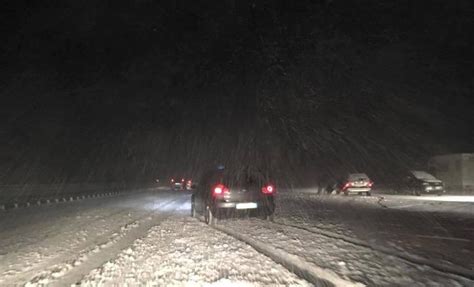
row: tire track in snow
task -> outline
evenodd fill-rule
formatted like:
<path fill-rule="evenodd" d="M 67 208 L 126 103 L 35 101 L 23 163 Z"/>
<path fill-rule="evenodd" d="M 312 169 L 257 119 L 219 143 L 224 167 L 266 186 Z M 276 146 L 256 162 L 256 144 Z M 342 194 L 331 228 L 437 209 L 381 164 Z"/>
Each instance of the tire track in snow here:
<path fill-rule="evenodd" d="M 61 236 L 64 231 L 63 227 L 59 224 L 55 224 L 55 228 L 48 230 L 49 233 L 43 234 L 34 240 L 29 241 L 20 243 L 17 242 L 12 244 L 6 245 L 6 248 L 2 247 L 2 250 L 9 252 L 9 249 L 14 248 L 15 250 L 21 248 L 25 246 L 29 246 L 38 244 L 47 240 L 53 239 Z M 119 211 L 113 212 L 106 215 L 97 216 L 88 218 L 89 221 L 81 223 L 72 227 L 75 230 L 79 230 L 83 227 L 88 225 L 94 221 L 99 221 L 111 217 L 121 214 L 125 212 L 123 209 Z M 14 235 L 14 237 L 25 236 L 23 235 Z M 16 244 L 21 244 L 24 246 L 19 246 Z M 50 234 L 55 234 L 51 236 Z"/>
<path fill-rule="evenodd" d="M 69 274 L 75 274 L 78 278 L 73 277 L 72 281 L 81 279 L 82 273 L 74 272 L 84 270 L 89 271 L 95 267 L 88 267 L 88 265 L 100 260 L 102 255 L 107 259 L 116 254 L 121 250 L 115 250 L 114 247 L 119 241 L 125 244 L 141 235 L 141 228 L 151 227 L 157 223 L 152 219 L 156 219 L 160 216 L 153 215 L 158 211 L 154 209 L 142 215 L 134 218 L 114 229 L 98 237 L 94 238 L 75 247 L 66 254 L 59 254 L 41 262 L 28 271 L 22 272 L 14 277 L 15 282 L 27 282 L 26 285 L 35 286 L 55 285 L 57 281 L 63 278 L 69 278 Z M 173 204 L 180 199 L 173 198 L 161 203 L 156 208 L 163 209 Z M 130 210 L 126 209 L 116 215 L 121 213 L 128 214 Z M 56 286 L 65 286 L 63 283 Z M 4 279 L 8 280 L 8 275 Z M 114 252 L 108 251 L 113 250 Z"/>
<path fill-rule="evenodd" d="M 316 286 L 343 286 L 347 287 L 354 286 L 364 286 L 364 284 L 352 282 L 342 278 L 334 272 L 320 267 L 308 262 L 297 256 L 280 249 L 273 248 L 267 244 L 258 240 L 253 239 L 217 224 L 212 227 L 230 236 L 251 246 L 260 253 L 270 258 L 277 263 L 285 267 L 286 269 Z"/>
<path fill-rule="evenodd" d="M 38 239 L 24 242 L 16 242 L 6 244 L 6 248 L 2 246 L 1 250 L 6 253 L 2 260 L 10 263 L 7 265 L 0 265 L 0 283 L 16 275 L 11 271 L 21 267 L 16 264 L 23 264 L 23 262 L 14 263 L 8 258 L 10 257 L 21 258 L 36 251 L 33 250 L 47 248 L 44 246 L 36 246 L 48 240 L 54 240 L 69 233 L 70 234 L 80 232 L 84 226 L 91 225 L 95 222 L 103 220 L 107 218 L 116 217 L 123 214 L 128 214 L 129 210 L 119 210 L 105 215 L 96 217 L 96 213 L 88 214 L 91 217 L 86 220 L 88 221 L 77 225 L 69 225 L 65 231 L 63 224 L 55 223 L 53 229 L 48 229 L 46 233 L 40 236 Z M 62 254 L 58 254 L 48 257 L 42 257 L 43 260 L 37 264 L 30 267 L 26 270 L 21 270 L 21 275 L 16 278 L 25 281 L 43 268 L 47 267 L 58 258 L 61 258 Z M 90 241 L 86 241 L 72 248 L 71 250 L 85 248 L 84 244 L 90 244 Z M 80 215 L 76 214 L 63 220 L 71 219 Z M 116 231 L 111 231 L 101 236 L 108 236 Z M 17 237 L 27 237 L 29 234 L 21 234 Z M 34 233 L 37 231 L 30 231 L 30 233 Z M 28 262 L 29 266 L 32 262 Z M 83 215 L 83 212 L 78 213 Z M 68 237 L 65 241 L 69 240 Z M 22 233 L 28 233 L 26 231 Z M 50 234 L 55 234 L 51 236 Z"/>
<path fill-rule="evenodd" d="M 428 266 L 440 272 L 463 277 L 474 281 L 474 271 L 465 268 L 461 266 L 453 266 L 434 261 L 414 255 L 406 253 L 397 252 L 394 250 L 381 246 L 371 245 L 363 241 L 352 238 L 316 227 L 307 227 L 286 223 L 274 222 L 274 224 L 304 230 L 308 232 L 334 239 L 341 240 L 361 247 L 366 248 L 399 258 L 413 264 Z"/>
<path fill-rule="evenodd" d="M 156 211 L 152 210 L 144 215 L 129 222 L 121 227 L 119 231 L 115 231 L 110 235 L 95 241 L 93 246 L 89 246 L 75 253 L 73 257 L 62 260 L 62 262 L 55 265 L 35 276 L 27 282 L 25 286 L 65 286 L 73 284 L 79 281 L 85 275 L 114 257 L 123 249 L 130 245 L 135 240 L 146 233 L 152 227 L 158 224 L 173 214 L 170 212 L 155 215 Z M 183 199 L 173 199 L 160 205 L 160 209 L 174 204 Z"/>
<path fill-rule="evenodd" d="M 129 246 L 137 239 L 146 235 L 148 230 L 166 220 L 173 215 L 169 214 L 165 215 L 153 216 L 145 222 L 143 222 L 135 228 L 133 232 L 129 232 L 125 236 L 121 237 L 116 241 L 110 241 L 102 244 L 99 246 L 104 246 L 96 252 L 97 249 L 91 250 L 80 256 L 86 258 L 76 268 L 67 271 L 69 272 L 56 281 L 49 286 L 69 286 L 78 282 L 86 275 L 93 270 L 100 267 L 108 261 L 114 258 L 123 250 Z"/>
<path fill-rule="evenodd" d="M 60 224 L 56 223 L 53 228 L 47 230 L 47 234 L 44 234 L 37 239 L 24 242 L 18 242 L 18 237 L 28 237 L 32 230 L 28 229 L 23 230 L 21 234 L 17 232 L 19 231 L 15 229 L 8 231 L 12 234 L 8 235 L 2 234 L 2 244 L 0 247 L 1 251 L 8 253 L 8 249 L 13 245 L 14 250 L 24 247 L 17 244 L 24 244 L 24 246 L 33 245 L 40 243 L 47 239 L 49 240 L 64 233 L 64 227 Z M 100 215 L 88 214 L 89 210 L 79 210 L 71 215 L 60 219 L 59 223 L 77 217 L 84 217 L 88 216 L 90 220 L 87 222 L 72 226 L 76 230 L 85 226 L 91 222 L 100 220 L 114 216 L 124 212 L 125 211 L 121 210 L 103 215 L 103 210 Z M 108 201 L 112 198 L 92 198 L 94 204 L 92 207 L 96 208 L 95 213 L 99 213 L 101 204 L 105 201 Z M 88 199 L 82 201 L 68 202 L 69 205 L 77 205 L 84 204 Z M 50 206 L 38 206 L 38 208 L 54 208 Z M 60 207 L 64 209 L 68 206 L 63 205 Z M 10 241 L 14 241 L 14 243 L 7 243 Z M 49 234 L 55 234 L 52 236 Z"/>

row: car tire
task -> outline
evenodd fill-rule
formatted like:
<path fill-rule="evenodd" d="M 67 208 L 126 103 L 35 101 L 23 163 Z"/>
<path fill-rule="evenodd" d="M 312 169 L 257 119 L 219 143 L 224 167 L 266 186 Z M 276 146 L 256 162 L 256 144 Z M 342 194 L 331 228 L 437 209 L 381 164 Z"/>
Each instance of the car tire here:
<path fill-rule="evenodd" d="M 275 221 L 274 220 L 274 214 L 273 213 L 271 214 L 266 215 L 266 218 L 265 219 L 271 222 Z"/>
<path fill-rule="evenodd" d="M 192 202 L 191 205 L 191 217 L 196 218 L 197 216 L 197 215 L 194 202 Z"/>
<path fill-rule="evenodd" d="M 262 209 L 264 210 L 258 210 L 257 213 L 258 214 L 257 217 L 263 220 L 273 221 L 274 217 L 273 212 L 270 211 L 266 209 Z"/>
<path fill-rule="evenodd" d="M 206 224 L 211 225 L 215 225 L 217 220 L 216 219 L 213 213 L 211 208 L 208 206 L 206 207 L 205 220 Z"/>
<path fill-rule="evenodd" d="M 344 191 L 344 196 L 348 196 L 349 194 L 349 192 L 348 191 Z"/>
<path fill-rule="evenodd" d="M 371 192 L 366 192 L 366 196 L 371 196 Z"/>
<path fill-rule="evenodd" d="M 419 190 L 415 189 L 413 191 L 413 195 L 418 196 L 422 195 L 421 194 Z"/>

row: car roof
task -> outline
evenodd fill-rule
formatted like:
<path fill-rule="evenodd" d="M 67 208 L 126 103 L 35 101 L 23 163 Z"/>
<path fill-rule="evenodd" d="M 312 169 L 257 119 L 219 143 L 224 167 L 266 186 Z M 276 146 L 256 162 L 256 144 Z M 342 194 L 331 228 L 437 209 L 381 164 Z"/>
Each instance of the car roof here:
<path fill-rule="evenodd" d="M 348 177 L 350 179 L 368 178 L 366 179 L 370 178 L 364 173 L 351 173 L 353 174 L 349 174 Z"/>
<path fill-rule="evenodd" d="M 410 173 L 414 176 L 419 179 L 425 179 L 432 180 L 437 179 L 437 178 L 427 172 L 418 170 L 411 170 Z"/>

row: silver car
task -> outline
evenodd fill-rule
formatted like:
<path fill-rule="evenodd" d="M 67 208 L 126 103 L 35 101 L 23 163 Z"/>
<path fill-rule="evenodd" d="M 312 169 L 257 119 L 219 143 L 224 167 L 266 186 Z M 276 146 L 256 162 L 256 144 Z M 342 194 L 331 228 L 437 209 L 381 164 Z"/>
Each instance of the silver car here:
<path fill-rule="evenodd" d="M 373 183 L 368 176 L 364 173 L 354 173 L 348 175 L 345 180 L 339 183 L 336 189 L 336 193 L 338 194 L 342 192 L 345 195 L 353 194 L 357 194 L 361 195 L 364 194 L 370 196 L 371 194 Z"/>

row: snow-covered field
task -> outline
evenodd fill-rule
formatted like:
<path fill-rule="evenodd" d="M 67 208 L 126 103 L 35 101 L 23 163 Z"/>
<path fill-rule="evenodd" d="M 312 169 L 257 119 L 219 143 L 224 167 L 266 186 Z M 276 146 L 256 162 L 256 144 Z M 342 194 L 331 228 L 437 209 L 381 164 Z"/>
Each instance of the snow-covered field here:
<path fill-rule="evenodd" d="M 411 210 L 416 211 L 439 212 L 457 213 L 463 215 L 467 215 L 474 216 L 474 196 L 415 196 L 393 195 L 382 195 L 378 197 L 383 197 L 383 204 L 390 208 Z"/>
<path fill-rule="evenodd" d="M 474 246 L 473 242 L 474 220 L 470 203 L 462 202 L 442 201 L 443 211 L 433 201 L 412 197 L 362 197 L 322 196 L 301 192 L 280 192 L 275 223 L 256 219 L 236 219 L 222 220 L 215 229 L 198 220 L 189 217 L 190 193 L 159 190 L 145 190 L 116 197 L 88 199 L 82 201 L 33 207 L 0 212 L 0 285 L 63 286 L 79 283 L 85 286 L 161 286 L 307 286 L 316 284 L 342 286 L 474 286 Z"/>
<path fill-rule="evenodd" d="M 417 262 L 425 262 L 445 270 L 458 271 L 462 274 L 468 274 L 474 278 L 474 203 L 464 202 L 434 201 L 428 197 L 404 196 L 336 196 L 318 195 L 302 191 L 280 192 L 277 222 L 289 225 L 319 230 L 329 236 L 360 244 Z"/>
<path fill-rule="evenodd" d="M 304 263 L 306 267 L 316 269 L 315 273 L 320 273 L 322 278 L 326 278 L 326 272 L 333 272 L 346 282 L 359 283 L 370 286 L 468 286 L 474 282 L 458 276 L 437 271 L 427 266 L 414 264 L 393 256 L 388 256 L 384 253 L 345 241 L 327 237 L 322 235 L 315 230 L 312 232 L 289 226 L 267 222 L 256 219 L 249 220 L 234 220 L 222 222 L 222 228 L 232 233 L 243 234 L 252 241 L 262 242 L 278 252 L 284 251 L 289 256 L 294 256 Z"/>
<path fill-rule="evenodd" d="M 379 203 L 382 203 L 386 206 L 391 208 L 408 209 L 419 211 L 423 210 L 433 212 L 445 212 L 469 214 L 474 215 L 474 195 L 444 195 L 440 196 L 434 195 L 424 195 L 420 196 L 406 195 L 400 195 L 380 193 L 376 190 L 372 192 L 373 197 L 361 196 L 353 196 L 349 197 L 349 201 L 356 201 L 360 203 L 366 203 L 371 204 L 382 199 Z M 317 195 L 317 189 L 308 188 L 304 189 L 295 189 L 291 191 L 287 190 L 283 193 L 306 194 L 311 194 L 315 196 Z M 332 194 L 332 198 L 341 198 Z"/>

